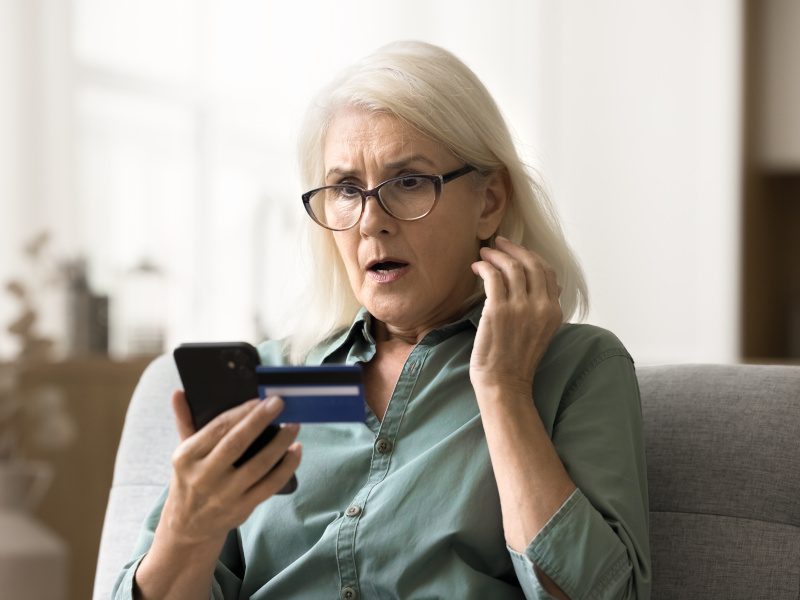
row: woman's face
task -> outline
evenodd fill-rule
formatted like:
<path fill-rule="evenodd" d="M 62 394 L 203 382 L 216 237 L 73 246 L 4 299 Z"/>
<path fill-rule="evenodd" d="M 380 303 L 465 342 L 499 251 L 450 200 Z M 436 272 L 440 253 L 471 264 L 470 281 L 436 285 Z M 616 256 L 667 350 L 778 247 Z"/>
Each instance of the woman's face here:
<path fill-rule="evenodd" d="M 373 196 L 368 199 L 359 222 L 349 230 L 333 233 L 336 245 L 345 265 L 351 287 L 356 297 L 375 318 L 397 331 L 417 332 L 427 330 L 454 317 L 475 289 L 476 279 L 469 266 L 477 259 L 480 240 L 489 238 L 497 229 L 504 209 L 507 194 L 504 178 L 491 176 L 477 188 L 472 175 L 467 174 L 444 185 L 438 202 L 430 214 L 418 221 L 400 221 L 383 211 Z M 337 113 L 326 136 L 324 151 L 326 185 L 349 183 L 368 190 L 388 179 L 406 174 L 443 174 L 461 167 L 465 164 L 437 143 L 389 114 L 349 108 Z"/>

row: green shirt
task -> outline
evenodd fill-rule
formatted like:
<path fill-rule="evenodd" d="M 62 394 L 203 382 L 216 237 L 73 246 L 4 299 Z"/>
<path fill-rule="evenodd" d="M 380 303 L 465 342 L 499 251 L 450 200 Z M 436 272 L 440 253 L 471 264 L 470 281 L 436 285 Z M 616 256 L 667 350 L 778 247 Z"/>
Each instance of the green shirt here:
<path fill-rule="evenodd" d="M 459 321 L 430 332 L 415 346 L 404 366 L 382 422 L 370 411 L 364 424 L 304 424 L 299 433 L 304 455 L 296 474 L 300 484 L 295 494 L 273 497 L 260 505 L 240 528 L 229 535 L 215 572 L 212 598 L 345 598 L 456 598 L 461 599 L 550 598 L 537 581 L 533 565 L 537 564 L 571 598 L 650 598 L 647 482 L 638 387 L 631 357 L 613 333 L 588 325 L 564 324 L 553 339 L 535 374 L 533 400 L 561 459 L 577 488 L 521 554 L 505 544 L 498 494 L 477 403 L 469 378 L 469 360 L 482 305 L 478 305 Z M 350 328 L 309 354 L 308 364 L 368 362 L 375 353 L 375 342 L 370 333 L 371 316 L 362 309 Z M 122 571 L 114 598 L 130 598 L 134 571 L 151 543 L 163 503 L 163 497 L 146 522 L 132 562 Z M 259 347 L 263 364 L 288 364 L 282 343 L 270 340 Z"/>

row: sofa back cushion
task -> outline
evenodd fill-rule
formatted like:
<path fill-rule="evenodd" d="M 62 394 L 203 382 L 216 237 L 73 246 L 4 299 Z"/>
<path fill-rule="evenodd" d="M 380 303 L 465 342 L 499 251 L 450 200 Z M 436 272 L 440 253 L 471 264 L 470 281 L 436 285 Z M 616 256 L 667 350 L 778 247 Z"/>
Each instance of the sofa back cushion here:
<path fill-rule="evenodd" d="M 654 598 L 787 598 L 800 599 L 800 368 L 775 366 L 680 365 L 638 368 L 647 452 Z"/>

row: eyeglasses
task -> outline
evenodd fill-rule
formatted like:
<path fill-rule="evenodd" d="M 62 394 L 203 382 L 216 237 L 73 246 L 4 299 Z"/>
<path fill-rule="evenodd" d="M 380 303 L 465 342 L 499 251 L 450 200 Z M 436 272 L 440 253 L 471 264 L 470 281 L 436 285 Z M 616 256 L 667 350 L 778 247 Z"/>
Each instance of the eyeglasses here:
<path fill-rule="evenodd" d="M 396 219 L 407 221 L 422 219 L 432 211 L 441 195 L 443 185 L 476 169 L 469 164 L 458 169 L 441 175 L 409 174 L 387 180 L 368 190 L 352 184 L 345 184 L 321 187 L 301 194 L 305 210 L 312 219 L 321 226 L 334 231 L 342 231 L 354 227 L 362 215 L 367 199 L 373 195 L 382 209 Z"/>

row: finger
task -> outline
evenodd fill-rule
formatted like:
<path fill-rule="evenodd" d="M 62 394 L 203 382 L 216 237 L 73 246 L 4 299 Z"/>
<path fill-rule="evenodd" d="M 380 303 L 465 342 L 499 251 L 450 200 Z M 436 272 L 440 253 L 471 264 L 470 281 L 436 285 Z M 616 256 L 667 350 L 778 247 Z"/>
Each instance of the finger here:
<path fill-rule="evenodd" d="M 252 486 L 248 490 L 244 496 L 244 501 L 253 507 L 279 492 L 287 484 L 298 467 L 302 457 L 302 447 L 300 443 L 294 443 L 288 448 L 279 464 L 265 475 Z"/>
<path fill-rule="evenodd" d="M 202 458 L 210 454 L 223 437 L 260 404 L 260 399 L 252 399 L 220 414 L 204 426 L 184 442 L 184 452 L 195 458 Z"/>
<path fill-rule="evenodd" d="M 561 287 L 558 283 L 555 271 L 549 268 L 543 267 L 544 269 L 548 297 L 549 311 L 554 322 L 562 323 L 563 319 L 563 313 L 560 301 Z"/>
<path fill-rule="evenodd" d="M 175 417 L 177 429 L 179 434 L 180 440 L 184 441 L 196 432 L 193 422 L 191 412 L 185 397 L 183 390 L 175 390 L 172 395 L 171 399 L 173 412 Z"/>
<path fill-rule="evenodd" d="M 232 467 L 233 463 L 240 458 L 247 448 L 280 413 L 284 407 L 282 399 L 276 396 L 272 396 L 263 401 L 257 401 L 256 407 L 234 425 L 218 442 L 209 454 L 209 460 L 216 465 L 218 470 L 225 470 Z"/>
<path fill-rule="evenodd" d="M 511 255 L 525 265 L 526 273 L 530 276 L 528 279 L 529 284 L 528 291 L 530 293 L 538 289 L 544 290 L 549 298 L 554 298 L 553 293 L 557 291 L 557 286 L 553 287 L 551 293 L 549 274 L 555 277 L 555 272 L 549 264 L 538 254 L 522 246 L 516 244 L 499 235 L 497 239 L 499 248 Z M 558 295 L 554 296 L 557 300 Z"/>
<path fill-rule="evenodd" d="M 555 271 L 549 268 L 545 268 L 545 274 L 547 285 L 547 289 L 548 295 L 553 302 L 558 302 L 561 292 L 561 287 L 558 283 Z"/>
<path fill-rule="evenodd" d="M 496 241 L 496 248 L 507 253 L 521 262 L 527 267 L 533 268 L 537 260 L 543 260 L 540 256 L 531 250 L 525 247 L 515 243 L 502 236 L 497 236 Z"/>
<path fill-rule="evenodd" d="M 483 280 L 487 301 L 501 301 L 507 299 L 507 293 L 502 275 L 499 270 L 486 261 L 479 261 L 472 263 L 471 268 L 474 274 L 478 276 Z"/>
<path fill-rule="evenodd" d="M 261 479 L 278 464 L 280 463 L 289 448 L 295 441 L 299 431 L 299 424 L 285 424 L 270 442 L 255 455 L 238 468 L 233 480 L 238 489 L 245 490 L 249 488 Z"/>
<path fill-rule="evenodd" d="M 503 277 L 504 284 L 507 291 L 507 295 L 510 300 L 526 300 L 528 292 L 528 279 L 529 275 L 525 264 L 510 254 L 502 250 L 487 248 L 482 248 L 480 254 L 482 258 L 500 271 Z"/>
<path fill-rule="evenodd" d="M 537 273 L 538 266 L 538 262 L 542 260 L 536 253 L 518 244 L 514 243 L 502 236 L 498 236 L 497 241 L 497 247 L 519 261 L 524 267 L 526 274 L 526 278 L 527 286 L 526 290 L 529 295 L 539 289 L 539 285 Z"/>

